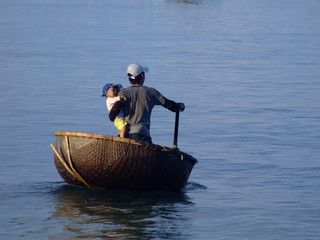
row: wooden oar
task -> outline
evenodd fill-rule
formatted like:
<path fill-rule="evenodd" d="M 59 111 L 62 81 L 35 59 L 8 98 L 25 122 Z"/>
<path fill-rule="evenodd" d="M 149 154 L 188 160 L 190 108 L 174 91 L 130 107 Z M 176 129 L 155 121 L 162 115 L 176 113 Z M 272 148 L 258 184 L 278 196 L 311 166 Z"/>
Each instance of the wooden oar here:
<path fill-rule="evenodd" d="M 177 111 L 176 114 L 175 118 L 175 122 L 174 137 L 173 144 L 172 148 L 177 148 L 178 133 L 179 123 L 179 115 L 180 111 Z"/>

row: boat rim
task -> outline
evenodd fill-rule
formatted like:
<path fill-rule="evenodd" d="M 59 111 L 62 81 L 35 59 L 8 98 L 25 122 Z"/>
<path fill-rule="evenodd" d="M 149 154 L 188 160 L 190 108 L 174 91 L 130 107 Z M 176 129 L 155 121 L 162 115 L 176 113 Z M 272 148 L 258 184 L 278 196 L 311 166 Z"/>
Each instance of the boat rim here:
<path fill-rule="evenodd" d="M 192 163 L 194 164 L 198 162 L 195 158 L 188 154 L 179 150 L 178 148 L 170 148 L 162 145 L 152 144 L 127 138 L 125 138 L 114 136 L 101 134 L 84 132 L 71 131 L 67 131 L 59 130 L 54 133 L 55 136 L 73 136 L 87 138 L 102 139 L 104 140 L 117 142 L 131 144 L 129 145 L 134 145 L 154 150 L 158 150 L 162 151 L 176 155 L 181 155 L 186 156 L 189 160 L 193 159 Z"/>

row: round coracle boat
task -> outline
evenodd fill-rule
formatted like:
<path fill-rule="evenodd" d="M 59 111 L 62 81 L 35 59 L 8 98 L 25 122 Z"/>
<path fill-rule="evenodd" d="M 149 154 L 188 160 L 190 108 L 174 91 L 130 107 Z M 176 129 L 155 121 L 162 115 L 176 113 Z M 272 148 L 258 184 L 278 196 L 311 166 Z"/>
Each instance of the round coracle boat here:
<path fill-rule="evenodd" d="M 56 131 L 55 135 L 57 139 L 55 144 L 51 146 L 54 152 L 54 159 L 57 170 L 64 181 L 72 185 L 83 186 L 94 189 L 105 190 L 109 189 L 128 190 L 154 190 L 177 191 L 181 190 L 187 182 L 190 174 L 197 160 L 190 155 L 180 151 L 178 148 L 170 148 L 158 145 L 146 143 L 129 139 L 99 134 L 68 131 Z"/>

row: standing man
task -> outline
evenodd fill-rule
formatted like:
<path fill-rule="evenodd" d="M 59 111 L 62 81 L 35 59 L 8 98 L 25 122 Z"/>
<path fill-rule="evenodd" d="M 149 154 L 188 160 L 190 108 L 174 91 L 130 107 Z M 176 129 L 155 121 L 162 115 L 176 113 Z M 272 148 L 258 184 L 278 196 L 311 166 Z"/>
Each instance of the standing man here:
<path fill-rule="evenodd" d="M 119 102 L 115 105 L 109 115 L 110 119 L 113 120 L 119 111 L 122 109 L 124 114 L 125 119 L 128 124 L 129 128 L 129 132 L 128 137 L 135 140 L 143 141 L 149 143 L 153 143 L 150 135 L 150 122 L 151 114 L 152 110 L 155 105 L 160 105 L 172 111 L 173 112 L 182 111 L 185 109 L 185 105 L 182 103 L 177 103 L 164 97 L 160 92 L 153 88 L 147 87 L 143 85 L 145 80 L 145 74 L 149 69 L 138 64 L 130 64 L 127 69 L 127 75 L 130 82 L 131 86 L 127 88 L 120 91 L 119 96 L 125 97 L 126 101 Z"/>

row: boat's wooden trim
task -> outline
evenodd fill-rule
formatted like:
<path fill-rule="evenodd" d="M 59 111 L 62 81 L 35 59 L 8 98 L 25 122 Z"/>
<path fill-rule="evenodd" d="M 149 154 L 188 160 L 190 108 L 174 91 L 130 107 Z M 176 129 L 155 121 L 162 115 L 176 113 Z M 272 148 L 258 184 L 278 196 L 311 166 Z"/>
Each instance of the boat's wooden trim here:
<path fill-rule="evenodd" d="M 146 147 L 154 148 L 159 148 L 163 150 L 170 150 L 170 148 L 163 146 L 154 144 L 150 144 L 143 142 L 138 141 L 127 138 L 123 138 L 114 136 L 99 134 L 83 132 L 67 131 L 56 131 L 55 134 L 55 136 L 75 136 L 88 138 L 103 139 L 110 141 L 112 141 L 124 143 Z"/>
<path fill-rule="evenodd" d="M 161 145 L 151 144 L 146 143 L 127 138 L 124 138 L 113 136 L 101 134 L 91 133 L 86 132 L 66 131 L 56 131 L 54 136 L 71 136 L 89 138 L 100 139 L 122 143 L 126 143 L 128 144 L 146 148 L 151 150 L 162 151 L 175 155 L 180 156 L 181 160 L 185 159 L 189 161 L 193 164 L 197 164 L 197 160 L 190 155 L 180 151 L 176 148 L 169 148 Z"/>

